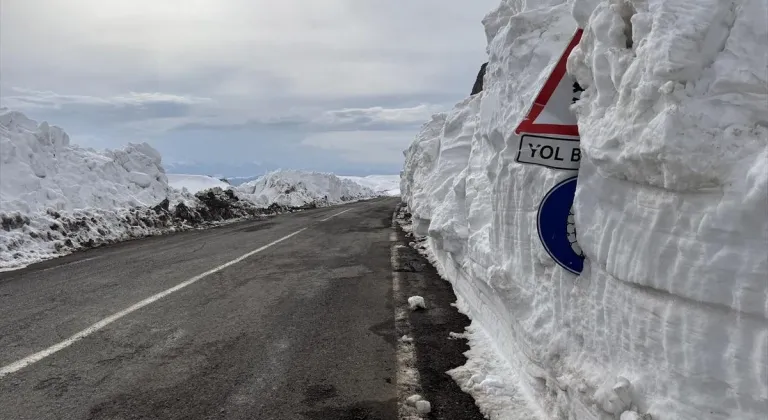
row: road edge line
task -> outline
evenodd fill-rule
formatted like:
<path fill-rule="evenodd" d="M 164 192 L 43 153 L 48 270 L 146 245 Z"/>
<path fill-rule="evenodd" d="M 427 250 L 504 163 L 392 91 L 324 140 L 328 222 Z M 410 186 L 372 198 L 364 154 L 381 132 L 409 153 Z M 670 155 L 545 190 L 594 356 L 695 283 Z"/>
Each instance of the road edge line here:
<path fill-rule="evenodd" d="M 392 277 L 393 303 L 395 320 L 396 358 L 397 363 L 396 376 L 396 382 L 399 420 L 422 420 L 415 408 L 407 403 L 407 398 L 415 394 L 421 394 L 421 387 L 420 374 L 417 367 L 417 357 L 413 342 L 412 330 L 409 318 L 409 311 L 405 308 L 406 297 L 402 294 L 400 285 L 402 280 L 401 273 L 394 270 L 398 263 L 396 259 L 398 255 L 397 248 L 405 245 L 399 243 L 397 232 L 397 210 L 393 213 L 390 237 L 391 246 L 390 251 L 390 257 L 392 268 Z M 411 341 L 401 339 L 407 336 Z"/>

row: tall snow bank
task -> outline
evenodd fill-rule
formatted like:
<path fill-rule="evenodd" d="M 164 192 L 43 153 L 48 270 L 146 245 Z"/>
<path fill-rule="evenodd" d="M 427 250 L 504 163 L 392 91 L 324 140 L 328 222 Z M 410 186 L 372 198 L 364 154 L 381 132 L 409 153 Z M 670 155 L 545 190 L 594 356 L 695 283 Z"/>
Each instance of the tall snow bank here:
<path fill-rule="evenodd" d="M 69 211 L 88 208 L 122 208 L 154 205 L 167 197 L 170 191 L 159 153 L 147 144 L 131 144 L 122 150 L 107 151 L 102 153 L 72 145 L 66 133 L 60 127 L 50 126 L 44 122 L 39 125 L 18 112 L 2 109 L 0 115 L 0 212 L 11 212 L 34 213 L 52 209 L 58 211 Z"/>
<path fill-rule="evenodd" d="M 149 208 L 169 199 L 195 201 L 194 197 L 175 192 L 169 187 L 161 162 L 160 154 L 147 144 L 132 144 L 121 150 L 98 152 L 73 145 L 63 130 L 44 122 L 39 124 L 18 112 L 0 108 L 0 268 L 17 267 L 70 252 L 74 249 L 93 246 L 103 243 L 160 233 L 178 228 L 170 217 L 163 217 Z"/>
<path fill-rule="evenodd" d="M 173 188 L 181 191 L 185 189 L 193 194 L 207 189 L 216 188 L 220 188 L 225 190 L 233 187 L 226 182 L 216 178 L 204 175 L 182 174 L 167 174 L 169 185 Z"/>
<path fill-rule="evenodd" d="M 458 104 L 452 111 L 432 117 L 407 151 L 400 189 L 414 219 L 414 232 L 426 235 L 436 266 L 454 286 L 462 308 L 473 318 L 473 330 L 487 334 L 499 354 L 517 373 L 513 391 L 470 386 L 466 390 L 499 396 L 491 405 L 487 395 L 477 399 L 491 419 L 511 418 L 512 411 L 497 399 L 524 400 L 540 418 L 601 419 L 650 415 L 655 419 L 761 419 L 768 408 L 768 112 L 767 4 L 760 0 L 695 1 L 691 0 L 532 2 L 506 0 L 484 19 L 490 56 L 483 92 Z M 585 30 L 581 43 L 570 57 L 568 68 L 586 90 L 575 107 L 581 135 L 582 158 L 574 207 L 579 243 L 587 258 L 580 277 L 558 266 L 542 246 L 537 232 L 537 208 L 548 191 L 571 173 L 515 162 L 520 139 L 513 134 L 578 26 Z"/>
<path fill-rule="evenodd" d="M 272 172 L 255 180 L 241 185 L 236 188 L 238 195 L 251 201 L 257 205 L 266 207 L 273 204 L 289 207 L 300 207 L 308 205 L 315 205 L 319 206 L 337 204 L 375 197 L 377 194 L 372 190 L 348 179 L 342 179 L 333 174 L 325 173 L 283 170 Z"/>
<path fill-rule="evenodd" d="M 390 196 L 400 196 L 400 175 L 369 175 L 364 177 L 354 176 L 339 176 L 339 178 L 351 180 L 363 186 L 371 189 L 379 195 Z"/>
<path fill-rule="evenodd" d="M 343 181 L 331 175 L 296 172 L 274 173 L 264 179 L 262 184 L 255 183 L 237 192 L 225 183 L 209 177 L 190 175 L 173 175 L 169 184 L 158 152 L 146 144 L 132 144 L 121 150 L 99 152 L 70 144 L 69 137 L 59 128 L 30 120 L 21 113 L 0 109 L 0 269 L 15 268 L 82 249 L 123 240 L 207 226 L 224 221 L 255 217 L 293 210 L 297 207 L 332 204 L 375 196 L 374 192 L 351 181 Z"/>

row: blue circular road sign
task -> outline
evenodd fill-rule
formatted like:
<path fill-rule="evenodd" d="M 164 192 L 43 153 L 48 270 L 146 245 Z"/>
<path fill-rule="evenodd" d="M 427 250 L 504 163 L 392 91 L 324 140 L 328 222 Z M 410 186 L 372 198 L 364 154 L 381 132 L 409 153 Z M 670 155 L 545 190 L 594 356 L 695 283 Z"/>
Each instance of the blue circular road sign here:
<path fill-rule="evenodd" d="M 575 274 L 580 274 L 583 269 L 584 255 L 576 240 L 575 220 L 572 208 L 578 178 L 574 176 L 559 183 L 546 194 L 539 207 L 537 222 L 539 237 L 548 254 L 562 267 Z"/>

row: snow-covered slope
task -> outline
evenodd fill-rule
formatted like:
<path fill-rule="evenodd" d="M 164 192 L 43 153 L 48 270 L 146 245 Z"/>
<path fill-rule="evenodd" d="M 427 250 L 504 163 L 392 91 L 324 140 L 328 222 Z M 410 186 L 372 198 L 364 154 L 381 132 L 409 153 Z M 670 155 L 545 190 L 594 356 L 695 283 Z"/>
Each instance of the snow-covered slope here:
<path fill-rule="evenodd" d="M 390 196 L 400 196 L 400 175 L 370 175 L 365 177 L 353 176 L 339 176 L 339 178 L 351 180 L 363 186 L 371 189 L 378 194 Z"/>
<path fill-rule="evenodd" d="M 320 206 L 336 204 L 375 197 L 377 194 L 372 190 L 353 181 L 340 178 L 333 174 L 325 173 L 283 170 L 271 172 L 257 179 L 238 186 L 236 190 L 239 195 L 261 206 L 267 206 L 274 203 L 284 206 L 298 207 L 313 204 Z"/>
<path fill-rule="evenodd" d="M 173 188 L 179 190 L 187 189 L 191 193 L 196 193 L 203 190 L 217 187 L 223 189 L 228 189 L 233 187 L 229 184 L 216 178 L 204 175 L 180 174 L 167 174 L 168 183 Z"/>
<path fill-rule="evenodd" d="M 471 343 L 486 343 L 505 363 L 483 362 L 474 348 L 467 367 L 451 372 L 492 419 L 532 418 L 563 419 L 634 419 L 646 414 L 657 420 L 688 419 L 763 419 L 768 409 L 768 109 L 767 2 L 760 0 L 633 0 L 622 2 L 591 0 L 532 2 L 506 0 L 484 19 L 490 56 L 483 92 L 458 104 L 452 111 L 432 117 L 407 151 L 401 190 L 413 216 L 415 233 L 425 234 L 437 268 L 453 283 L 462 307 L 473 319 Z M 579 244 L 586 257 L 581 275 L 572 274 L 554 262 L 540 241 L 537 225 L 538 206 L 550 189 L 570 174 L 553 169 L 514 162 L 521 142 L 514 133 L 577 27 L 585 28 L 582 40 L 569 59 L 568 68 L 585 90 L 575 107 L 581 138 L 582 159 L 573 209 Z"/>

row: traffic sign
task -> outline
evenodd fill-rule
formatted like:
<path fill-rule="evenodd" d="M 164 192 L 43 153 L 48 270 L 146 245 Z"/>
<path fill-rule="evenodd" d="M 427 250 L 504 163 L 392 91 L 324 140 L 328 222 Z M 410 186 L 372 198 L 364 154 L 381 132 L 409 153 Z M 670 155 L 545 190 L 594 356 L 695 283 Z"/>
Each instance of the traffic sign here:
<path fill-rule="evenodd" d="M 575 274 L 580 274 L 583 268 L 584 255 L 577 241 L 574 215 L 572 207 L 578 178 L 574 176 L 566 179 L 558 184 L 549 191 L 540 204 L 537 219 L 539 237 L 548 254 L 562 267 Z"/>

